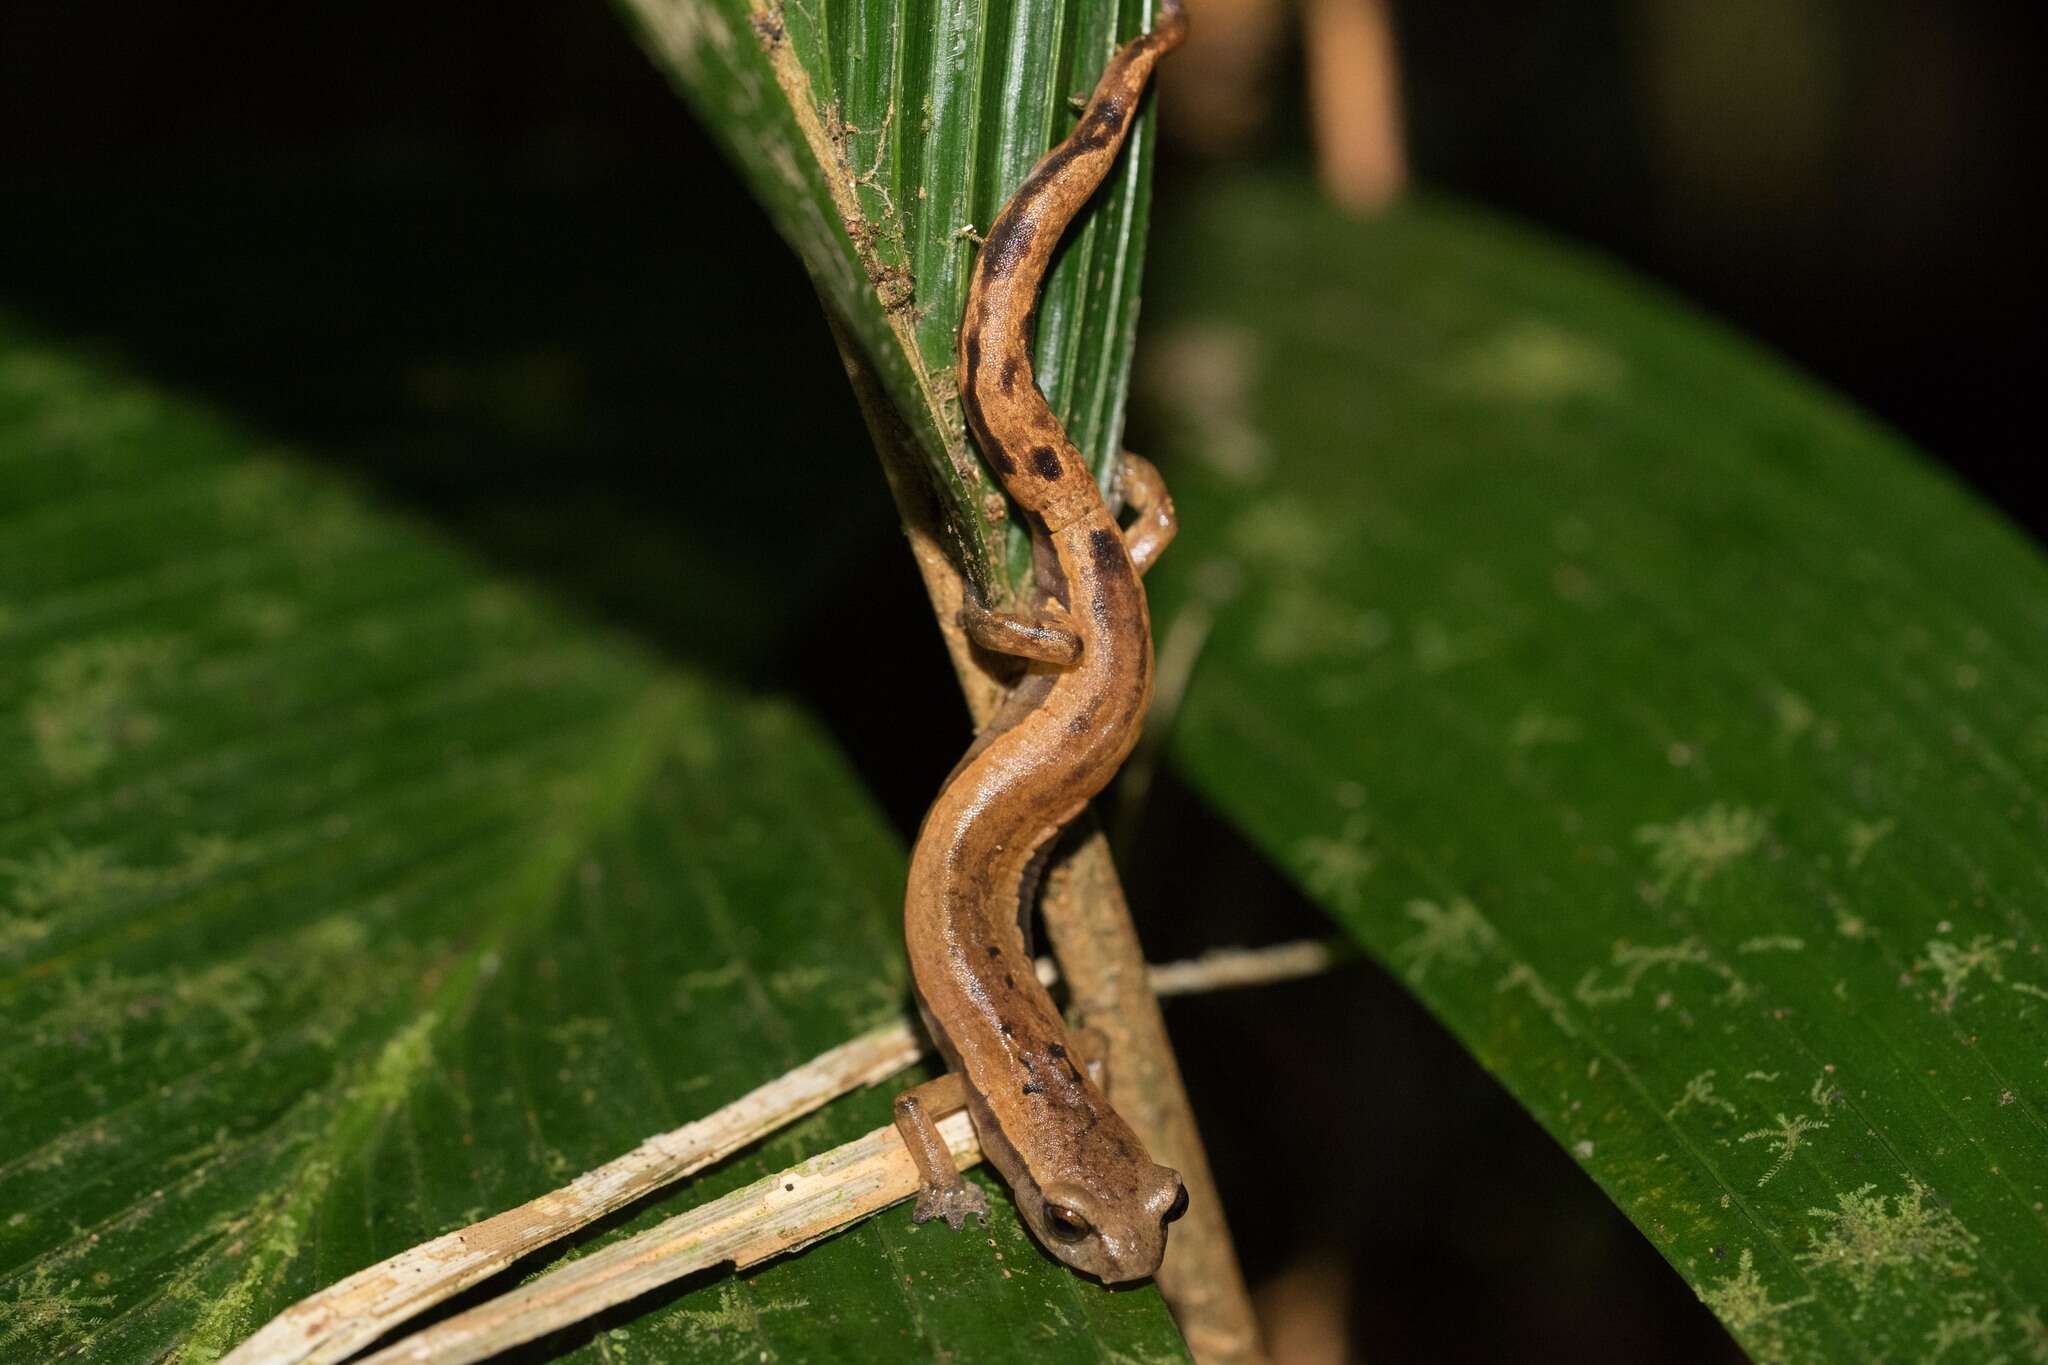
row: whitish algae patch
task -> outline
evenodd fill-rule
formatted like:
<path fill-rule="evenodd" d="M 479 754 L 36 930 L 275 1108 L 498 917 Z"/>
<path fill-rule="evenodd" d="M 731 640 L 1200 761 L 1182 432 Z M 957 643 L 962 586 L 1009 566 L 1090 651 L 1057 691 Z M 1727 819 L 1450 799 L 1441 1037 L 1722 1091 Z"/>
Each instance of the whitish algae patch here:
<path fill-rule="evenodd" d="M 1716 802 L 1704 811 L 1667 824 L 1641 826 L 1636 832 L 1637 841 L 1650 847 L 1659 895 L 1681 890 L 1688 903 L 1696 902 L 1703 887 L 1724 869 L 1754 851 L 1767 834 L 1767 823 L 1761 813 Z"/>
<path fill-rule="evenodd" d="M 25 712 L 36 751 L 48 772 L 61 781 L 76 782 L 95 775 L 122 754 L 143 747 L 156 738 L 162 725 L 150 707 L 151 694 L 171 679 L 177 652 L 172 642 L 160 638 L 132 637 L 91 641 L 64 646 L 45 656 L 35 668 L 36 682 Z"/>
<path fill-rule="evenodd" d="M 1447 376 L 1453 387 L 1488 396 L 1524 402 L 1549 402 L 1574 397 L 1607 395 L 1619 389 L 1626 375 L 1626 364 L 1618 354 L 1591 340 L 1544 320 L 1526 319 L 1509 324 L 1473 346 L 1451 362 Z"/>
<path fill-rule="evenodd" d="M 1852 869 L 1860 866 L 1875 846 L 1896 828 L 1896 819 L 1885 818 L 1874 821 L 1850 821 L 1844 832 L 1848 865 Z"/>
<path fill-rule="evenodd" d="M 315 1148 L 292 1175 L 263 1200 L 255 1220 L 262 1230 L 250 1239 L 251 1247 L 236 1282 L 207 1301 L 206 1311 L 179 1349 L 178 1362 L 213 1361 L 258 1324 L 257 1305 L 282 1268 L 314 1249 L 307 1232 L 343 1167 L 330 1151 Z M 325 1134 L 328 1147 L 340 1151 L 357 1129 L 401 1104 L 431 1064 L 437 1015 L 428 1010 L 393 1036 L 347 1094 L 352 1113 L 337 1117 Z"/>
<path fill-rule="evenodd" d="M 1923 1359 L 1931 1363 L 1949 1357 L 1950 1351 L 1965 1347 L 1963 1354 L 1974 1359 L 2006 1361 L 2011 1357 L 1992 1353 L 1992 1349 L 2003 1335 L 2000 1326 L 2001 1313 L 1996 1309 L 1973 1315 L 1966 1313 L 1939 1323 L 1925 1335 L 1929 1350 Z"/>
<path fill-rule="evenodd" d="M 0 860 L 0 877 L 9 880 L 9 897 L 20 911 L 36 913 L 93 904 L 118 893 L 159 889 L 187 878 L 207 875 L 233 858 L 235 845 L 219 838 L 189 839 L 185 845 L 186 859 L 179 864 L 157 868 L 123 867 L 108 847 L 81 849 L 61 838 L 21 860 Z"/>
<path fill-rule="evenodd" d="M 817 966 L 795 966 L 770 973 L 766 983 L 771 994 L 782 1000 L 799 1000 L 811 998 L 837 979 L 838 974 L 830 969 Z"/>
<path fill-rule="evenodd" d="M 1469 900 L 1459 897 L 1447 908 L 1426 900 L 1411 900 L 1403 913 L 1421 926 L 1420 931 L 1395 948 L 1393 956 L 1412 982 L 1424 981 L 1431 967 L 1443 963 L 1462 966 L 1472 965 L 1497 944 L 1497 933 Z"/>
<path fill-rule="evenodd" d="M 1766 935 L 1749 938 L 1738 945 L 1737 952 L 1743 954 L 1802 951 L 1805 946 L 1804 940 L 1794 935 Z"/>
<path fill-rule="evenodd" d="M 1943 1014 L 1953 1010 L 1973 976 L 1981 975 L 1993 983 L 2004 984 L 2003 968 L 2005 956 L 2016 948 L 2015 939 L 1995 940 L 1989 934 L 1973 936 L 1967 947 L 1939 938 L 1928 942 L 1925 956 L 1912 964 L 1915 973 L 1932 971 L 1940 977 L 1940 986 L 1929 993 L 1935 1009 Z"/>
<path fill-rule="evenodd" d="M 1675 1118 L 1681 1113 L 1693 1107 L 1717 1109 L 1734 1118 L 1739 1112 L 1733 1103 L 1715 1094 L 1714 1078 L 1717 1071 L 1710 1069 L 1695 1076 L 1688 1081 L 1682 1095 L 1666 1112 L 1666 1118 Z"/>
<path fill-rule="evenodd" d="M 1381 647 L 1392 633 L 1384 614 L 1370 609 L 1361 610 L 1290 580 L 1274 592 L 1259 623 L 1255 646 L 1262 658 L 1277 664 L 1295 664 L 1316 659 L 1359 656 Z"/>
<path fill-rule="evenodd" d="M 2018 1315 L 2017 1322 L 2021 1338 L 2025 1347 L 2025 1358 L 2037 1365 L 2048 1365 L 2048 1324 L 2037 1310 L 2030 1309 Z"/>
<path fill-rule="evenodd" d="M 0 957 L 17 956 L 48 936 L 49 926 L 36 918 L 0 911 Z"/>
<path fill-rule="evenodd" d="M 0 1350 L 5 1350 L 9 1359 L 31 1359 L 30 1350 L 52 1348 L 78 1335 L 87 1321 L 116 1302 L 115 1297 L 81 1294 L 82 1278 L 73 1278 L 60 1285 L 50 1265 L 38 1263 L 16 1278 L 0 1302 Z"/>
<path fill-rule="evenodd" d="M 1814 1301 L 1811 1295 L 1775 1302 L 1755 1267 L 1752 1251 L 1746 1248 L 1740 1253 L 1736 1274 L 1698 1290 L 1699 1296 L 1760 1361 L 1784 1360 L 1805 1353 L 1806 1335 L 1796 1321 L 1797 1310 Z"/>
<path fill-rule="evenodd" d="M 1575 1036 L 1576 1032 L 1563 1001 L 1534 968 L 1525 963 L 1516 963 L 1495 985 L 1495 994 L 1504 994 L 1518 990 L 1525 992 L 1536 1006 L 1543 1011 L 1557 1029 L 1567 1037 Z"/>
<path fill-rule="evenodd" d="M 1182 438 L 1180 447 L 1191 451 L 1223 477 L 1241 485 L 1256 482 L 1268 472 L 1272 459 L 1270 447 L 1252 418 L 1252 400 L 1259 371 L 1260 345 L 1252 333 L 1228 324 L 1182 326 L 1145 347 L 1138 377 L 1142 387 L 1172 419 Z"/>
<path fill-rule="evenodd" d="M 1413 637 L 1413 655 L 1417 669 L 1425 675 L 1433 675 L 1485 659 L 1500 649 L 1500 640 L 1480 631 L 1455 632 L 1437 622 L 1425 620 L 1417 624 Z"/>
<path fill-rule="evenodd" d="M 1312 895 L 1332 900 L 1343 909 L 1358 909 L 1363 885 L 1377 865 L 1378 855 L 1364 844 L 1369 826 L 1361 816 L 1348 819 L 1340 836 L 1336 838 L 1314 836 L 1301 840 L 1296 847 L 1296 858 L 1302 869 L 1303 883 Z"/>
<path fill-rule="evenodd" d="M 725 1284 L 718 1287 L 718 1303 L 715 1308 L 682 1310 L 663 1319 L 660 1325 L 666 1331 L 680 1337 L 695 1350 L 702 1351 L 716 1347 L 739 1348 L 747 1345 L 746 1339 L 758 1335 L 764 1314 L 799 1311 L 809 1308 L 808 1300 L 800 1298 L 776 1298 L 733 1284 Z"/>
<path fill-rule="evenodd" d="M 1601 1007 L 1632 998 L 1645 976 L 1653 970 L 1670 971 L 1688 967 L 1706 972 L 1723 981 L 1723 989 L 1715 998 L 1715 1003 L 1734 1004 L 1748 997 L 1751 989 L 1731 968 L 1717 960 L 1702 941 L 1690 937 L 1674 944 L 1661 946 L 1635 945 L 1623 939 L 1612 947 L 1612 965 L 1619 970 L 1616 979 L 1603 981 L 1600 968 L 1589 969 L 1574 986 L 1574 997 L 1589 1007 Z"/>
<path fill-rule="evenodd" d="M 117 1064 L 123 1057 L 130 1030 L 153 1029 L 157 1038 L 150 1055 L 159 1058 L 213 1046 L 213 1033 L 224 1030 L 251 1047 L 293 1034 L 326 1046 L 366 1009 L 408 989 L 423 966 L 420 948 L 396 943 L 374 957 L 365 951 L 366 930 L 353 919 L 339 918 L 313 925 L 300 934 L 248 956 L 219 961 L 197 972 L 181 966 L 136 973 L 115 972 L 105 961 L 67 977 L 26 1035 L 36 1047 L 104 1051 Z M 281 1011 L 290 1011 L 289 1025 L 277 1023 Z"/>
<path fill-rule="evenodd" d="M 0 861 L 0 875 L 11 880 L 11 899 L 19 908 L 33 913 L 63 903 L 93 899 L 125 878 L 125 870 L 114 865 L 110 849 L 78 849 L 62 838 L 26 859 Z"/>
<path fill-rule="evenodd" d="M 1826 1064 L 1809 1089 L 1809 1100 L 1824 1111 L 1831 1106 L 1846 1103 L 1846 1095 L 1834 1078 L 1834 1067 Z"/>
<path fill-rule="evenodd" d="M 1520 750 L 1545 746 L 1574 744 L 1582 738 L 1583 728 L 1577 721 L 1564 716 L 1552 714 L 1539 709 L 1529 709 L 1522 712 L 1513 722 L 1509 737 L 1510 747 Z"/>
<path fill-rule="evenodd" d="M 698 994 L 720 994 L 743 981 L 748 973 L 747 964 L 742 960 L 735 959 L 719 967 L 684 973 L 678 977 L 672 1000 L 673 1006 L 678 1012 L 687 1013 L 696 1006 Z"/>
<path fill-rule="evenodd" d="M 1782 1171 L 1802 1145 L 1805 1134 L 1829 1127 L 1826 1121 L 1812 1119 L 1803 1115 L 1790 1117 L 1781 1112 L 1775 1115 L 1773 1126 L 1743 1134 L 1739 1141 L 1745 1144 L 1755 1141 L 1762 1141 L 1776 1158 L 1756 1182 L 1758 1188 L 1765 1186 Z"/>
<path fill-rule="evenodd" d="M 1345 548 L 1328 519 L 1318 515 L 1316 509 L 1293 497 L 1278 495 L 1253 502 L 1231 522 L 1227 534 L 1230 547 L 1246 560 L 1265 569 L 1312 573 L 1325 568 Z"/>
<path fill-rule="evenodd" d="M 1942 1278 L 1959 1278 L 1972 1274 L 1975 1253 L 1969 1233 L 1926 1187 L 1915 1181 L 1897 1196 L 1876 1195 L 1873 1183 L 1837 1197 L 1836 1209 L 1808 1209 L 1809 1216 L 1817 1221 L 1810 1249 L 1800 1254 L 1799 1260 L 1809 1268 L 1844 1280 L 1857 1303 L 1852 1315 L 1861 1317 L 1879 1287 L 1896 1294 L 1925 1294 Z"/>
<path fill-rule="evenodd" d="M 0 956 L 44 939 L 62 915 L 75 915 L 104 906 L 119 897 L 169 891 L 196 884 L 247 854 L 242 846 L 219 836 L 186 836 L 180 841 L 178 862 L 153 868 L 122 865 L 111 848 L 78 848 L 62 837 L 19 859 L 0 860 L 0 897 L 12 909 L 0 912 Z"/>
<path fill-rule="evenodd" d="M 1780 745 L 1789 745 L 1813 729 L 1818 718 L 1812 707 L 1804 698 L 1790 691 L 1782 691 L 1773 699 L 1773 710 Z"/>
<path fill-rule="evenodd" d="M 220 619 L 230 627 L 262 641 L 273 642 L 289 636 L 298 628 L 301 618 L 300 606 L 291 600 L 273 593 L 246 591 L 229 595 L 222 600 L 219 609 Z"/>

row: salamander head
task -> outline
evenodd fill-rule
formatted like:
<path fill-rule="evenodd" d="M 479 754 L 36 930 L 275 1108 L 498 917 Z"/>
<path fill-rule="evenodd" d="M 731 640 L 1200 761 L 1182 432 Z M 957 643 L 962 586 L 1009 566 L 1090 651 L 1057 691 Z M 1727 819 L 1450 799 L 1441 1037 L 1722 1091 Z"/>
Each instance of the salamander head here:
<path fill-rule="evenodd" d="M 1185 1211 L 1188 1196 L 1176 1171 L 1152 1164 L 1132 1197 L 1110 1199 L 1080 1185 L 1060 1181 L 1018 1201 L 1026 1222 L 1041 1245 L 1057 1259 L 1108 1284 L 1143 1279 L 1155 1273 L 1163 1258 L 1167 1240 L 1167 1226 Z"/>

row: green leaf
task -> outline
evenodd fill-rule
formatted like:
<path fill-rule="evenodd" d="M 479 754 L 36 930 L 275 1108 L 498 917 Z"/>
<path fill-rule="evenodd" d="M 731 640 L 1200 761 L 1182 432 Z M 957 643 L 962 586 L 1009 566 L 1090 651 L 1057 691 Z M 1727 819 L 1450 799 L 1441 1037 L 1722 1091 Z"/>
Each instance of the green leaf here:
<path fill-rule="evenodd" d="M 361 1266 L 529 1197 L 741 1093 L 904 1006 L 899 847 L 816 725 L 784 703 L 750 699 L 574 619 L 228 424 L 139 385 L 106 377 L 0 320 L 0 1146 L 0 1357 L 105 1361 L 210 1360 L 288 1303 Z M 1070 1354 L 1178 1355 L 1180 1344 L 1156 1292 L 1108 1293 L 1040 1255 L 1000 1197 L 985 1234 L 912 1229 L 905 1208 L 742 1279 L 714 1275 L 554 1344 L 583 1359 L 869 1360 L 876 1353 L 998 1359 Z M 860 1093 L 607 1230 L 617 1236 L 887 1121 L 889 1093 Z"/>
<path fill-rule="evenodd" d="M 2042 1360 L 2048 1343 L 2048 966 L 2041 933 L 2048 869 L 2048 570 L 2038 549 L 1843 405 L 1632 280 L 1464 210 L 1424 202 L 1367 225 L 1320 207 L 1308 185 L 1275 179 L 1213 192 L 1159 246 L 1162 314 L 1145 383 L 1184 458 L 1169 467 L 1187 532 L 1156 578 L 1167 633 L 1214 618 L 1172 745 L 1193 782 L 1402 978 L 1577 1158 L 1760 1361 Z"/>
<path fill-rule="evenodd" d="M 1054 4 L 915 0 L 884 6 L 861 0 L 624 0 L 650 52 L 679 83 L 809 271 L 826 306 L 865 353 L 938 499 L 962 567 L 985 589 L 1000 582 L 1005 557 L 1012 581 L 1022 582 L 1029 560 L 1021 532 L 992 537 L 984 510 L 1000 489 L 970 452 L 955 392 L 954 353 L 974 247 L 962 230 L 984 230 L 1036 160 L 1071 129 L 1077 112 L 1070 99 L 1087 94 L 1116 43 L 1145 31 L 1150 7 L 1142 0 L 1063 0 Z M 1038 380 L 1074 440 L 1105 480 L 1120 444 L 1141 269 L 1152 143 L 1150 115 L 1139 123 L 1109 183 L 1071 229 L 1043 293 L 1036 354 Z"/>

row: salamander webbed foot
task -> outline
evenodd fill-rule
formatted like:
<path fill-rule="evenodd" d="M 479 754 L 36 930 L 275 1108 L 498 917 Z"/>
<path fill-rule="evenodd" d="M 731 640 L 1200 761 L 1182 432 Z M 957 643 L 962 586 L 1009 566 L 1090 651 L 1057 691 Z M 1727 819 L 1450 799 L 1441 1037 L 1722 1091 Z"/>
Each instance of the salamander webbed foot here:
<path fill-rule="evenodd" d="M 951 1072 L 899 1094 L 895 1102 L 895 1125 L 920 1175 L 920 1188 L 913 1211 L 913 1222 L 921 1223 L 943 1218 L 954 1231 L 963 1228 L 969 1213 L 987 1221 L 988 1205 L 983 1190 L 966 1182 L 954 1164 L 951 1151 L 936 1126 L 938 1119 L 966 1107 L 966 1089 L 959 1075 Z"/>
<path fill-rule="evenodd" d="M 927 1184 L 921 1186 L 913 1210 L 913 1222 L 922 1223 L 942 1219 L 955 1231 L 961 1230 L 970 1214 L 986 1222 L 988 1206 L 985 1194 L 978 1186 L 968 1183 L 956 1174 L 949 1185 L 938 1186 Z"/>

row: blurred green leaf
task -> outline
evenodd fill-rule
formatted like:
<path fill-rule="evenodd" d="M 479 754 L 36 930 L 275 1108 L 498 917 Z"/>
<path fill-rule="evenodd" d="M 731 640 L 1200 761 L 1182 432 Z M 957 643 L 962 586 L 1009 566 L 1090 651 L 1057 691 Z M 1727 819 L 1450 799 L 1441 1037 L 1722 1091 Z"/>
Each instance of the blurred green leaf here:
<path fill-rule="evenodd" d="M 901 851 L 826 739 L 788 704 L 746 698 L 574 619 L 225 423 L 134 383 L 112 379 L 0 322 L 0 994 L 0 1359 L 209 1360 L 288 1303 L 368 1262 L 531 1196 L 745 1091 L 902 1006 Z M 1155 1291 L 1105 1292 L 1044 1258 L 1000 1197 L 985 1234 L 912 1229 L 904 1208 L 744 1279 L 713 1275 L 552 1344 L 582 1359 L 867 1360 L 887 1356 L 1178 1355 L 1179 1341 Z M 877 1089 L 842 1103 L 607 1230 L 627 1232 L 888 1120 L 889 1093 Z"/>
<path fill-rule="evenodd" d="M 1155 580 L 1167 656 L 1202 642 L 1171 750 L 1201 791 L 1412 987 L 1578 1159 L 1760 1361 L 2042 1360 L 2048 1349 L 2048 969 L 2041 929 L 2048 880 L 2048 572 L 2036 548 L 1841 404 L 1633 281 L 1465 211 L 1426 203 L 1362 224 L 1322 207 L 1308 184 L 1271 179 L 1212 192 L 1158 245 L 1159 312 L 1140 386 L 1182 458 L 1169 467 L 1187 531 Z"/>
<path fill-rule="evenodd" d="M 880 7 L 865 0 L 623 0 L 648 47 L 720 140 L 812 277 L 825 304 L 863 351 L 936 494 L 962 568 L 984 587 L 999 583 L 1004 558 L 1014 581 L 1021 581 L 1029 561 L 1021 533 L 992 537 L 984 509 L 999 487 L 971 454 L 959 412 L 952 366 L 974 246 L 965 233 L 984 230 L 1039 156 L 1067 133 L 1110 51 L 1148 27 L 1146 0 L 1061 0 L 1056 4 L 915 0 Z M 1067 235 L 1040 304 L 1036 364 L 1039 382 L 1076 443 L 1104 478 L 1120 444 L 1141 266 L 1152 139 L 1149 116 L 1140 122 L 1109 183 Z"/>

